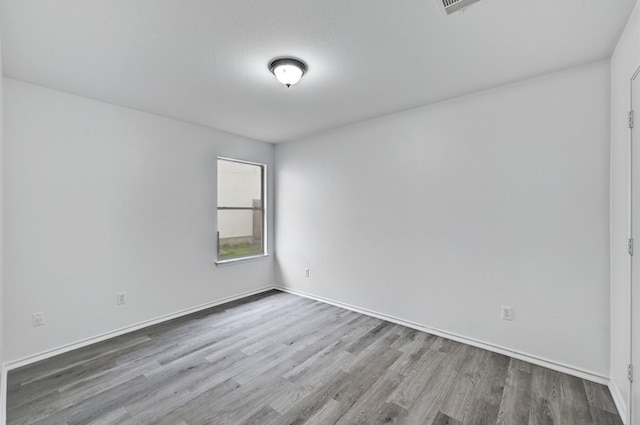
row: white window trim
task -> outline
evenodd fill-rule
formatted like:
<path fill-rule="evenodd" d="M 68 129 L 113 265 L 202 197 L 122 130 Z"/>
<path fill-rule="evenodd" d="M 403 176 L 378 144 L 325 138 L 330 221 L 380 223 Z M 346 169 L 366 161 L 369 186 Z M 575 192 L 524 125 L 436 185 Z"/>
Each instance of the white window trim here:
<path fill-rule="evenodd" d="M 265 253 L 259 255 L 249 256 L 215 261 L 215 265 L 218 267 L 222 267 L 229 266 L 235 264 L 246 262 L 257 261 L 255 260 L 265 259 L 271 255 L 269 253 Z"/>

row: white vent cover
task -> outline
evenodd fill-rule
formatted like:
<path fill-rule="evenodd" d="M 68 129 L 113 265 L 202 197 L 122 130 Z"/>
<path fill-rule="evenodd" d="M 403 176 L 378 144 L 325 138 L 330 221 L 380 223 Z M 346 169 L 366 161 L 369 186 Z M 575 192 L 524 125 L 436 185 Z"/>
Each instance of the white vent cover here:
<path fill-rule="evenodd" d="M 437 0 L 444 8 L 447 15 L 449 15 L 474 3 L 480 0 Z"/>

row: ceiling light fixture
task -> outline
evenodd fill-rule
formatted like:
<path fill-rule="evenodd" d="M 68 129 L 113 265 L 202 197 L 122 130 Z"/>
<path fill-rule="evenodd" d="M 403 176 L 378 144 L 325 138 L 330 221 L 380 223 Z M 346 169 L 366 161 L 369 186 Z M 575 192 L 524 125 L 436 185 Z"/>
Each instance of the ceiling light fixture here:
<path fill-rule="evenodd" d="M 270 70 L 281 83 L 289 87 L 299 82 L 302 77 L 307 71 L 307 65 L 298 59 L 290 58 L 279 58 L 270 62 L 269 67 Z"/>

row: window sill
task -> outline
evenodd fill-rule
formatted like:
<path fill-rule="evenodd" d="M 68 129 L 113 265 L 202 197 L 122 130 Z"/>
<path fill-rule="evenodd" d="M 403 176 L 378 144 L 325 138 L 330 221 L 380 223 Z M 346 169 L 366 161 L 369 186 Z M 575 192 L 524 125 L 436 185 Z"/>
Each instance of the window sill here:
<path fill-rule="evenodd" d="M 258 260 L 265 259 L 271 255 L 267 253 L 268 254 L 263 254 L 251 256 L 221 260 L 216 261 L 215 264 L 218 267 L 223 267 L 245 262 L 254 261 Z"/>

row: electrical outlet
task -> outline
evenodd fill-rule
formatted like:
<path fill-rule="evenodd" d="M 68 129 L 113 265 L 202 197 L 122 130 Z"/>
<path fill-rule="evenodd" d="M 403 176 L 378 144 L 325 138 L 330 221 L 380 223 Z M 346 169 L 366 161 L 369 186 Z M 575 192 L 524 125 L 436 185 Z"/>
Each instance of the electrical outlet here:
<path fill-rule="evenodd" d="M 502 319 L 510 321 L 513 320 L 513 311 L 512 307 L 506 306 L 502 306 Z"/>
<path fill-rule="evenodd" d="M 117 294 L 117 303 L 118 305 L 122 305 L 126 303 L 126 292 L 121 292 Z"/>
<path fill-rule="evenodd" d="M 310 271 L 307 267 L 305 270 L 304 268 L 304 276 L 308 278 L 310 275 Z"/>
<path fill-rule="evenodd" d="M 44 313 L 42 312 L 37 312 L 32 314 L 32 321 L 33 327 L 43 326 L 45 323 Z"/>

